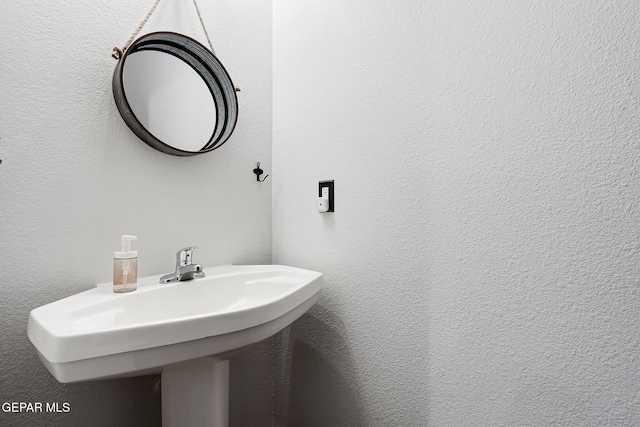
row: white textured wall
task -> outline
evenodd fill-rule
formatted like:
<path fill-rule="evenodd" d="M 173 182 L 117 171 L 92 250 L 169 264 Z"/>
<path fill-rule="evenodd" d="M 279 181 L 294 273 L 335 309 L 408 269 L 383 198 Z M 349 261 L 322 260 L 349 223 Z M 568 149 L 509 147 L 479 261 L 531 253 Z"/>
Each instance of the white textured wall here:
<path fill-rule="evenodd" d="M 282 338 L 282 347 L 291 349 L 291 359 L 283 361 L 277 422 L 289 426 L 640 425 L 640 7 L 636 1 L 525 2 L 275 0 L 274 9 L 273 261 L 325 272 L 327 287 L 323 300 Z M 320 179 L 336 179 L 336 213 L 315 213 L 314 199 Z"/>
<path fill-rule="evenodd" d="M 242 91 L 239 95 L 240 116 L 236 131 L 226 145 L 210 154 L 189 158 L 173 157 L 157 152 L 136 138 L 120 118 L 112 98 L 111 80 L 115 62 L 110 56 L 112 47 L 124 43 L 154 2 L 68 0 L 63 2 L 2 0 L 0 8 L 0 210 L 0 402 L 69 402 L 70 414 L 0 414 L 0 425 L 95 426 L 148 426 L 160 424 L 159 398 L 152 392 L 156 377 L 67 385 L 58 384 L 42 366 L 25 334 L 29 310 L 111 279 L 112 252 L 118 248 L 120 233 L 137 234 L 140 275 L 161 274 L 174 268 L 176 250 L 188 245 L 197 245 L 196 260 L 206 266 L 227 263 L 269 263 L 271 259 L 271 180 L 258 185 L 251 171 L 259 160 L 267 173 L 271 173 L 271 1 L 225 0 L 198 2 L 218 56 Z M 178 31 L 206 42 L 191 1 L 161 2 L 144 32 L 163 30 Z M 233 408 L 240 396 L 231 395 Z"/>

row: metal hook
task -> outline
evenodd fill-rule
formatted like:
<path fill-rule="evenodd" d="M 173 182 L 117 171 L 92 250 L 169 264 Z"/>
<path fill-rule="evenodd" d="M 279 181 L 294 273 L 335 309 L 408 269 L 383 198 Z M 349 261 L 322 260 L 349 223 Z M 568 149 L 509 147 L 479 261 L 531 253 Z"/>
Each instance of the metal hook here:
<path fill-rule="evenodd" d="M 257 166 L 254 170 L 253 168 L 253 173 L 256 174 L 256 180 L 259 182 L 264 182 L 269 175 L 268 174 L 263 178 L 265 179 L 260 180 L 260 174 L 261 176 L 264 172 L 260 167 L 260 161 L 259 163 L 258 161 Z"/>

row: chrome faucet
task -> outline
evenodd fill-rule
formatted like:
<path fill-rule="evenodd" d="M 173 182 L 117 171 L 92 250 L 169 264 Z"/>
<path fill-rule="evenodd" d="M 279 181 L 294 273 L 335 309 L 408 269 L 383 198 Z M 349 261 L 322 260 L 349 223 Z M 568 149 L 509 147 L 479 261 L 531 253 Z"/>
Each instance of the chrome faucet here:
<path fill-rule="evenodd" d="M 193 250 L 197 249 L 197 247 L 186 247 L 177 252 L 176 257 L 176 269 L 175 273 L 171 273 L 163 276 L 160 279 L 160 283 L 164 284 L 167 283 L 171 283 L 179 281 L 184 281 L 205 277 L 202 265 L 192 263 Z"/>

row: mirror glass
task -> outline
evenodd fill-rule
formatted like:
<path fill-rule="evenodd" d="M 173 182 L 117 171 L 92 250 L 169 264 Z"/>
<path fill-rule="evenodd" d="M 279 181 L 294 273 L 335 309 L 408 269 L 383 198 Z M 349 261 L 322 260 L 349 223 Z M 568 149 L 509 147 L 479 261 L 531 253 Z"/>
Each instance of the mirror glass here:
<path fill-rule="evenodd" d="M 216 112 L 214 100 L 205 82 L 195 70 L 182 60 L 172 55 L 156 51 L 139 51 L 130 55 L 123 69 L 123 86 L 131 109 L 142 125 L 156 138 L 173 147 L 187 151 L 197 151 L 202 150 L 213 134 L 216 122 Z"/>
<path fill-rule="evenodd" d="M 146 35 L 136 40 L 120 58 L 114 72 L 113 87 L 114 98 L 119 111 L 125 122 L 138 137 L 152 147 L 166 153 L 178 156 L 189 156 L 210 151 L 220 147 L 231 135 L 236 125 L 238 112 L 235 88 L 227 72 L 212 52 L 198 42 L 181 34 L 166 32 L 159 32 Z"/>

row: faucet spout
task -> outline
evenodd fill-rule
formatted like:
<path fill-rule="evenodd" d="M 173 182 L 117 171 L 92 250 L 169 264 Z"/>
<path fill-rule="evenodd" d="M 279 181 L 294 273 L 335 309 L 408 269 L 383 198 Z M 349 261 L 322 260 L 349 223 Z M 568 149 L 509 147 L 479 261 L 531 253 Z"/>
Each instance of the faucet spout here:
<path fill-rule="evenodd" d="M 175 273 L 171 273 L 163 276 L 160 279 L 160 283 L 171 283 L 179 281 L 185 281 L 205 277 L 202 265 L 192 263 L 193 250 L 197 249 L 197 247 L 186 247 L 177 252 L 176 257 L 176 269 Z"/>

